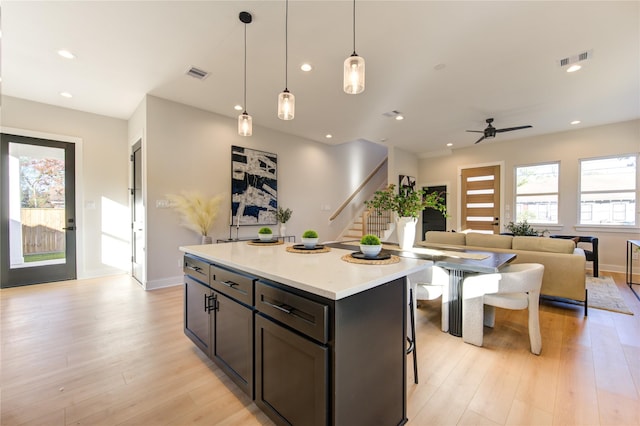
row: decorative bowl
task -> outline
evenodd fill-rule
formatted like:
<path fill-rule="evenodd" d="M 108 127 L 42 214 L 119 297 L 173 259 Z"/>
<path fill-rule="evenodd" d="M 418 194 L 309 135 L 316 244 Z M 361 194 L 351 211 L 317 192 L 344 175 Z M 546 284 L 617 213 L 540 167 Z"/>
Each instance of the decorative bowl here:
<path fill-rule="evenodd" d="M 302 241 L 303 245 L 304 243 L 305 248 L 310 249 L 314 248 L 318 242 L 318 238 L 304 238 L 303 236 Z"/>
<path fill-rule="evenodd" d="M 382 245 L 368 245 L 360 244 L 360 251 L 368 258 L 373 258 L 377 256 L 380 252 L 382 248 Z"/>
<path fill-rule="evenodd" d="M 272 240 L 273 236 L 273 234 L 258 234 L 259 239 L 262 241 L 268 241 Z"/>

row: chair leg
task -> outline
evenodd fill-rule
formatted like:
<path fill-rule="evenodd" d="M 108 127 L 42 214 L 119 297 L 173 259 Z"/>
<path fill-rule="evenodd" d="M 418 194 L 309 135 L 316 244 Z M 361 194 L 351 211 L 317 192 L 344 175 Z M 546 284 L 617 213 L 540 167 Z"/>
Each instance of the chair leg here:
<path fill-rule="evenodd" d="M 410 319 L 411 337 L 409 340 L 410 344 L 408 350 L 407 348 L 407 353 L 411 352 L 413 356 L 413 360 L 414 380 L 415 384 L 418 384 L 418 367 L 417 363 L 416 342 L 415 316 L 414 306 L 413 299 L 414 301 L 413 293 L 413 289 L 409 288 L 409 299 Z"/>
<path fill-rule="evenodd" d="M 483 346 L 484 306 L 483 297 L 481 294 L 479 297 L 475 297 L 464 299 L 463 307 L 462 332 L 463 341 L 478 346 Z"/>

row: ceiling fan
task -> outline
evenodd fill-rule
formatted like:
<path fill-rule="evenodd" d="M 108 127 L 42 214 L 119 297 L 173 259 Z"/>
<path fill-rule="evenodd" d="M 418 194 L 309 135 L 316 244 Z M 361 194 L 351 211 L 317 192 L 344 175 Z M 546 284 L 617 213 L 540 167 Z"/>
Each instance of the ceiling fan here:
<path fill-rule="evenodd" d="M 483 131 L 471 130 L 465 130 L 468 132 L 483 133 L 483 136 L 478 139 L 475 143 L 476 144 L 487 138 L 491 138 L 495 137 L 496 133 L 499 133 L 529 128 L 533 127 L 531 125 L 527 125 L 507 128 L 497 129 L 490 124 L 495 120 L 493 118 L 489 118 L 485 120 L 488 125 Z"/>

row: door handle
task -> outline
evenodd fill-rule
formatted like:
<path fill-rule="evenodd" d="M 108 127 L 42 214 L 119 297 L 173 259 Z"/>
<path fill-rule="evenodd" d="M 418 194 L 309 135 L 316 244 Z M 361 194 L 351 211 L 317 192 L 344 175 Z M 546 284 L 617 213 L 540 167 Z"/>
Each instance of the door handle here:
<path fill-rule="evenodd" d="M 72 231 L 76 229 L 74 226 L 70 226 L 68 227 L 64 227 L 61 229 L 66 230 Z"/>

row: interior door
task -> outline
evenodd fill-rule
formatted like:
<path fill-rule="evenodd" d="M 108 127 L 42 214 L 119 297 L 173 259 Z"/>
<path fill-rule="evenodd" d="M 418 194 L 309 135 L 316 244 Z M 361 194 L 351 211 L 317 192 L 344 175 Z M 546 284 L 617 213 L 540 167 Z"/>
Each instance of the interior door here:
<path fill-rule="evenodd" d="M 76 279 L 76 244 L 75 201 L 75 145 L 71 143 L 14 135 L 2 134 L 0 153 L 2 185 L 1 196 L 2 200 L 0 241 L 1 247 L 1 287 L 9 287 L 73 279 Z"/>
<path fill-rule="evenodd" d="M 499 234 L 500 230 L 500 165 L 463 169 L 461 175 L 461 229 L 478 232 Z"/>
<path fill-rule="evenodd" d="M 144 283 L 145 279 L 144 275 L 145 271 L 145 215 L 142 190 L 143 185 L 142 174 L 142 151 L 141 140 L 133 144 L 131 157 L 132 177 L 131 199 L 132 231 L 132 275 L 139 283 Z"/>
<path fill-rule="evenodd" d="M 427 231 L 446 231 L 446 217 L 440 212 L 434 209 L 426 208 L 422 213 L 422 240 Z M 435 192 L 443 194 L 445 206 L 447 202 L 447 186 L 432 186 L 434 187 L 422 188 L 430 193 Z"/>

